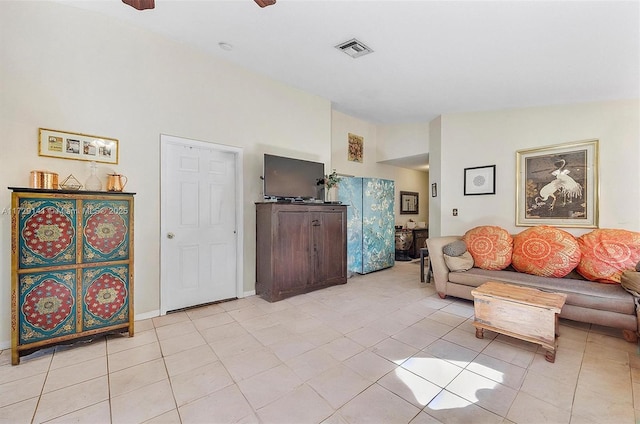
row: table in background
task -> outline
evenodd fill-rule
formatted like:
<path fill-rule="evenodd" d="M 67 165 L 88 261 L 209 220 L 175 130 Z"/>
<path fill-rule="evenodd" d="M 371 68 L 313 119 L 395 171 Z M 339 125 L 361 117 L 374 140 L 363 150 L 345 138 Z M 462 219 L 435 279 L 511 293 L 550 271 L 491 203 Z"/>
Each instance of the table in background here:
<path fill-rule="evenodd" d="M 420 249 L 420 274 L 421 282 L 430 282 L 431 268 L 430 260 L 427 246 Z M 425 274 L 425 259 L 426 261 L 426 277 Z"/>
<path fill-rule="evenodd" d="M 410 251 L 409 255 L 414 259 L 420 258 L 421 253 L 421 249 L 426 247 L 426 240 L 428 239 L 429 233 L 428 228 L 415 228 L 411 230 L 413 235 L 413 245 Z"/>

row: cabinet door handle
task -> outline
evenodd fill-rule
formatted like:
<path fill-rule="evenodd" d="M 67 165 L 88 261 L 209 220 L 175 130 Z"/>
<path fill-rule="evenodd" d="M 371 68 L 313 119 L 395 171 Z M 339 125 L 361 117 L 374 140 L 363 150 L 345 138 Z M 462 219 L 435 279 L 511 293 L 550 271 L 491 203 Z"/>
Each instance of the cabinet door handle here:
<path fill-rule="evenodd" d="M 311 221 L 312 226 L 320 226 L 320 221 L 316 219 L 315 219 Z"/>
<path fill-rule="evenodd" d="M 167 238 L 169 239 L 173 239 L 175 236 L 175 234 L 171 232 L 167 233 Z"/>

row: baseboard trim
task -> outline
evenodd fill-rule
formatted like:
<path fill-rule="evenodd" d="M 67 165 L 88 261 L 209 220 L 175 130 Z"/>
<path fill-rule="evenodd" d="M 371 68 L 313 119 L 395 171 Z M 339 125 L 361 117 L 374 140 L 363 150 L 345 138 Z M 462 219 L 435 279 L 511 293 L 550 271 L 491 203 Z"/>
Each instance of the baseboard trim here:
<path fill-rule="evenodd" d="M 136 314 L 134 320 L 137 321 L 148 319 L 160 316 L 160 310 L 154 310 L 152 311 L 151 311 L 139 314 Z"/>

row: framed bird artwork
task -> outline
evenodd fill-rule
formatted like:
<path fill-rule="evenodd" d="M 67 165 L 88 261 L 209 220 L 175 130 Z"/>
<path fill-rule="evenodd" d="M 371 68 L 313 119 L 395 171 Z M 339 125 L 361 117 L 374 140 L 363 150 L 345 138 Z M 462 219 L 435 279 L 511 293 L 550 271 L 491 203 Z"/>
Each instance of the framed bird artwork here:
<path fill-rule="evenodd" d="M 516 225 L 521 226 L 548 225 L 565 227 L 598 228 L 598 140 L 594 139 L 539 148 L 522 150 L 517 151 L 516 215 Z"/>

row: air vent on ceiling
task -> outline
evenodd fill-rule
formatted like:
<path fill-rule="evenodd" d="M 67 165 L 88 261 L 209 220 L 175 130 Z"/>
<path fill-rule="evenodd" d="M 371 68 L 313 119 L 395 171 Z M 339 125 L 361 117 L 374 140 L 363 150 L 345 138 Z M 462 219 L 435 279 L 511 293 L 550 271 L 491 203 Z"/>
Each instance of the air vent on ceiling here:
<path fill-rule="evenodd" d="M 335 47 L 353 58 L 356 58 L 373 52 L 373 50 L 368 47 L 363 43 L 354 38 L 350 40 L 340 44 Z"/>

